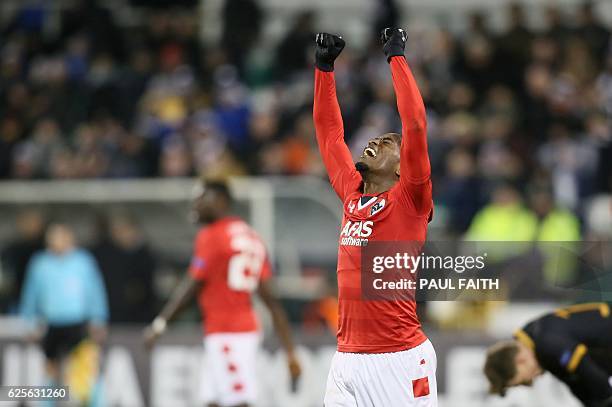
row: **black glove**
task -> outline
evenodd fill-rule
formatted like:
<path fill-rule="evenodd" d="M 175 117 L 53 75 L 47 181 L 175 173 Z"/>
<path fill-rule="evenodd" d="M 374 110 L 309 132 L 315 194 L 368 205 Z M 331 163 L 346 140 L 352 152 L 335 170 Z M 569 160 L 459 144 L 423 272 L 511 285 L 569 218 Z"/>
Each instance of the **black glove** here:
<path fill-rule="evenodd" d="M 383 44 L 383 51 L 387 57 L 387 61 L 390 62 L 391 57 L 396 56 L 404 56 L 404 51 L 407 38 L 407 34 L 403 29 L 399 28 L 384 28 L 381 33 L 381 41 Z"/>
<path fill-rule="evenodd" d="M 345 46 L 345 42 L 341 36 L 325 33 L 318 33 L 315 38 L 316 42 L 315 63 L 316 67 L 323 71 L 330 72 L 334 70 L 334 62 Z"/>

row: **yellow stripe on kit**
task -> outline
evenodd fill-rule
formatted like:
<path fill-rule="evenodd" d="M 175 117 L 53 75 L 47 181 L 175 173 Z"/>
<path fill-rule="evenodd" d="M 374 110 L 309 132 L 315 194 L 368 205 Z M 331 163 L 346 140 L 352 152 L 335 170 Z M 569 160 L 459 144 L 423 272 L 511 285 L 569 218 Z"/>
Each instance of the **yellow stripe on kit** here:
<path fill-rule="evenodd" d="M 560 309 L 555 312 L 555 315 L 561 318 L 567 319 L 572 314 L 581 312 L 594 311 L 598 310 L 603 318 L 606 318 L 610 316 L 610 306 L 606 303 L 587 303 L 583 304 L 579 304 Z"/>
<path fill-rule="evenodd" d="M 606 303 L 602 303 L 600 307 L 600 312 L 602 316 L 602 317 L 606 318 L 610 316 L 610 308 L 608 304 Z"/>
<path fill-rule="evenodd" d="M 524 331 L 522 330 L 517 330 L 514 335 L 518 341 L 529 347 L 530 349 L 535 350 L 535 344 L 531 337 Z"/>
<path fill-rule="evenodd" d="M 576 370 L 580 363 L 580 362 L 587 352 L 587 347 L 583 344 L 579 344 L 574 351 L 567 366 L 567 368 L 568 372 L 572 373 Z"/>

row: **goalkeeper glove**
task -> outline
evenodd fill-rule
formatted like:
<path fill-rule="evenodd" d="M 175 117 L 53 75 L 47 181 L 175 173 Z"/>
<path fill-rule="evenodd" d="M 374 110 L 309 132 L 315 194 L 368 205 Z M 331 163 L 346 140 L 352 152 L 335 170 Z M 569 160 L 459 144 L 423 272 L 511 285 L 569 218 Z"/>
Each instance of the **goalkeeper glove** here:
<path fill-rule="evenodd" d="M 345 42 L 341 36 L 325 33 L 318 33 L 316 36 L 315 66 L 319 69 L 326 72 L 330 72 L 334 70 L 334 62 L 345 46 Z"/>
<path fill-rule="evenodd" d="M 383 51 L 387 57 L 387 61 L 390 62 L 391 57 L 396 56 L 404 56 L 404 51 L 407 38 L 407 34 L 403 29 L 399 28 L 384 28 L 381 33 L 381 41 L 383 44 Z"/>

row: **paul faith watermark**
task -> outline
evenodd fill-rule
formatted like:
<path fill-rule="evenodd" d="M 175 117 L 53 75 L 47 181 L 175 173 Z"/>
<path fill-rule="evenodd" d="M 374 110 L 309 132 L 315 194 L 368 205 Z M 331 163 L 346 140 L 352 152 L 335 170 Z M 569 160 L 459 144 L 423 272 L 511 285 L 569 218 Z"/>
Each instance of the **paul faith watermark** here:
<path fill-rule="evenodd" d="M 453 277 L 441 278 L 421 278 L 417 280 L 413 278 L 404 278 L 387 280 L 384 271 L 393 270 L 395 275 L 399 271 L 409 272 L 412 276 L 419 270 L 453 271 L 460 274 L 475 270 L 483 270 L 486 266 L 487 252 L 477 256 L 448 256 L 420 254 L 416 256 L 406 252 L 383 256 L 373 256 L 371 271 L 380 277 L 372 279 L 372 287 L 376 290 L 484 290 L 500 290 L 500 282 L 498 278 L 457 278 Z"/>
<path fill-rule="evenodd" d="M 374 242 L 362 248 L 361 279 L 362 296 L 366 300 L 383 300 L 395 301 L 400 300 L 445 299 L 454 299 L 468 295 L 473 298 L 502 290 L 503 281 L 497 276 L 487 274 L 487 252 L 468 251 L 464 252 L 444 247 L 440 250 L 432 251 L 419 242 Z"/>
<path fill-rule="evenodd" d="M 418 280 L 404 279 L 397 281 L 386 281 L 382 278 L 373 279 L 373 288 L 376 290 L 433 290 L 500 290 L 500 282 L 499 278 L 461 278 L 457 279 L 451 278 L 431 278 L 433 279 L 422 278 Z"/>
<path fill-rule="evenodd" d="M 510 299 L 525 301 L 563 300 L 572 301 L 578 297 L 583 301 L 587 298 L 592 301 L 612 301 L 612 243 L 603 241 L 583 242 L 551 242 L 459 241 L 369 241 L 366 246 L 361 246 L 360 281 L 362 299 L 368 301 L 504 301 Z"/>

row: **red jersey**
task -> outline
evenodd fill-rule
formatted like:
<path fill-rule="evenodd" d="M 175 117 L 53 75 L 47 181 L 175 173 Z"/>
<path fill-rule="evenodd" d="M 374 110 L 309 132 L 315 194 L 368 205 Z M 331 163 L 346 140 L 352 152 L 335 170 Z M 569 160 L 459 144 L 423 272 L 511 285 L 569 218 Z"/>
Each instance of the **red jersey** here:
<path fill-rule="evenodd" d="M 225 217 L 201 229 L 197 235 L 195 242 L 194 252 L 189 271 L 193 278 L 204 283 L 197 299 L 204 319 L 203 324 L 205 333 L 249 332 L 258 330 L 258 321 L 252 305 L 252 294 L 257 288 L 260 281 L 268 279 L 271 275 L 271 268 L 262 239 L 258 235 L 247 223 L 236 217 Z"/>
<path fill-rule="evenodd" d="M 342 352 L 373 353 L 396 352 L 417 346 L 426 340 L 416 313 L 416 302 L 405 300 L 368 301 L 362 299 L 361 284 L 361 246 L 374 241 L 391 241 L 424 242 L 426 238 L 427 226 L 433 211 L 431 173 L 427 149 L 425 108 L 416 83 L 404 57 L 392 57 L 390 64 L 402 126 L 402 141 L 400 151 L 400 180 L 389 190 L 377 195 L 363 195 L 362 190 L 362 180 L 345 143 L 342 119 L 336 95 L 334 72 L 315 71 L 315 89 L 314 118 L 318 145 L 333 188 L 343 202 L 344 212 L 340 237 L 337 269 L 339 310 L 338 350 Z"/>

